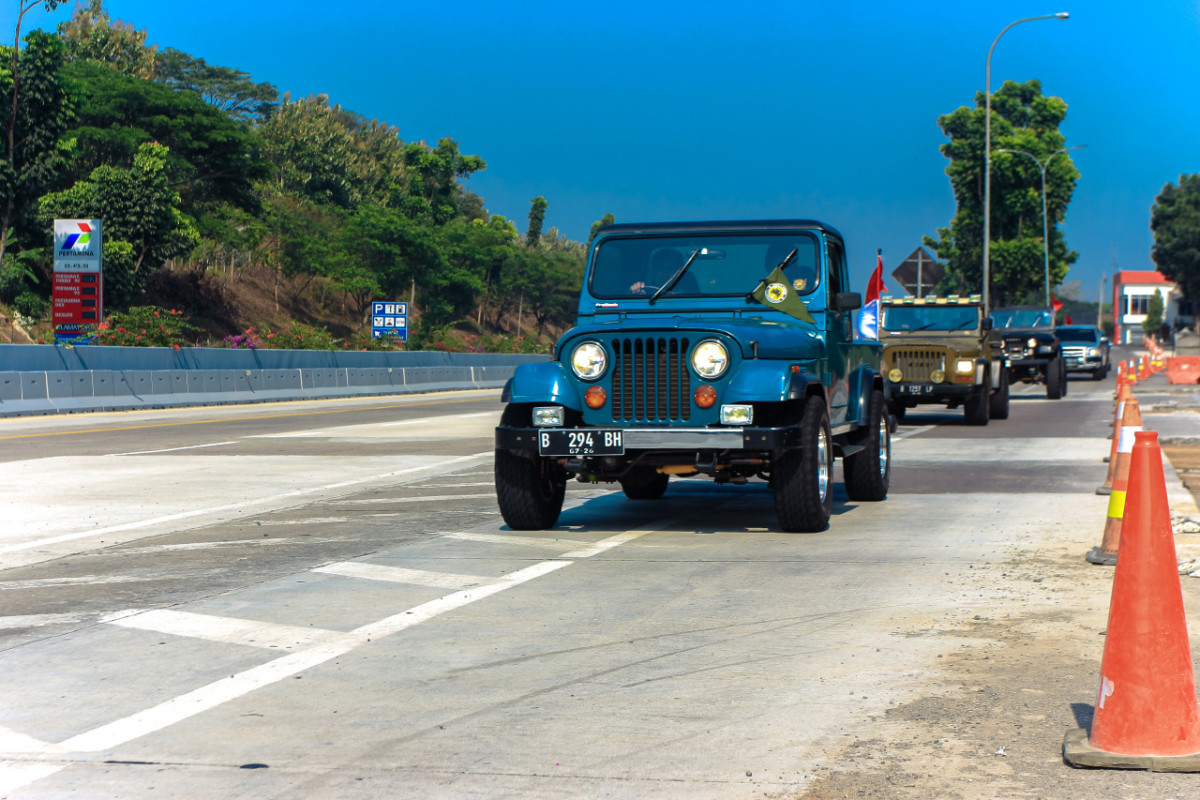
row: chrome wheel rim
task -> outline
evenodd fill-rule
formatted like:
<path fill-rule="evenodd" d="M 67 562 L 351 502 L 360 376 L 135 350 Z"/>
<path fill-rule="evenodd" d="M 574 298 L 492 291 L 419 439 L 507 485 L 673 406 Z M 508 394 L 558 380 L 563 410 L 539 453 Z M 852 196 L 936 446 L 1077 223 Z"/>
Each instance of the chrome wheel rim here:
<path fill-rule="evenodd" d="M 883 418 L 880 422 L 878 441 L 878 454 L 879 472 L 881 478 L 886 478 L 888 472 L 888 468 L 890 456 L 890 432 L 887 419 Z"/>
<path fill-rule="evenodd" d="M 817 469 L 818 491 L 821 502 L 824 503 L 828 492 L 830 476 L 829 444 L 827 431 L 822 427 L 818 436 L 817 449 L 818 464 Z"/>

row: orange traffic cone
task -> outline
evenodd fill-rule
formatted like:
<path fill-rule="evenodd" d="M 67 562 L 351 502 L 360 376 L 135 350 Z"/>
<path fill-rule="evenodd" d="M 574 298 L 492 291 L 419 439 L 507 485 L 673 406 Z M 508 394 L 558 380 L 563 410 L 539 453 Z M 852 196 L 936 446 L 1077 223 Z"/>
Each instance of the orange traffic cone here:
<path fill-rule="evenodd" d="M 1142 421 L 1136 398 L 1131 397 L 1124 403 L 1120 432 L 1117 437 L 1117 450 L 1115 459 L 1109 464 L 1113 477 L 1110 485 L 1108 510 L 1101 544 L 1089 550 L 1085 557 L 1088 562 L 1099 565 L 1111 566 L 1116 564 L 1121 535 L 1130 466 L 1130 459 L 1136 433 L 1142 431 Z"/>
<path fill-rule="evenodd" d="M 1132 395 L 1129 385 L 1122 379 L 1118 379 L 1118 385 L 1111 446 L 1109 457 L 1106 459 L 1109 465 L 1105 481 L 1101 486 L 1096 489 L 1096 495 L 1110 495 L 1116 470 L 1117 455 L 1125 403 Z"/>
<path fill-rule="evenodd" d="M 1138 376 L 1139 380 L 1144 380 L 1150 377 L 1151 372 L 1149 362 L 1149 357 L 1147 354 L 1143 354 L 1140 360 L 1140 363 L 1138 369 Z"/>
<path fill-rule="evenodd" d="M 1072 765 L 1177 772 L 1200 772 L 1200 717 L 1162 461 L 1156 431 L 1137 432 L 1131 460 L 1127 507 L 1120 548 L 1122 555 L 1115 571 L 1101 672 L 1100 689 L 1090 731 L 1069 730 L 1064 741 L 1064 759 Z"/>

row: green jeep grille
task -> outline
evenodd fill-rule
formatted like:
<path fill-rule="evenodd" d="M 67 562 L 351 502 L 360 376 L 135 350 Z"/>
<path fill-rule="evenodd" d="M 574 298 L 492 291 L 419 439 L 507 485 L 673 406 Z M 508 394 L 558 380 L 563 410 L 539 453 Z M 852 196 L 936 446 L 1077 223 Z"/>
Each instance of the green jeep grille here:
<path fill-rule="evenodd" d="M 939 370 L 945 373 L 946 367 L 946 355 L 944 350 L 928 348 L 910 347 L 888 348 L 886 356 L 891 368 L 898 368 L 902 374 L 902 381 L 921 382 L 931 382 L 931 373 L 935 370 Z"/>

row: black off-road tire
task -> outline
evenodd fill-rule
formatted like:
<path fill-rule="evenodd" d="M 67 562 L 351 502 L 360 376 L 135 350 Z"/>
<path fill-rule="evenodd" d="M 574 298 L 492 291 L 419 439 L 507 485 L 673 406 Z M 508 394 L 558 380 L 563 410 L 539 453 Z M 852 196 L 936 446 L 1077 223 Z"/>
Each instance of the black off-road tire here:
<path fill-rule="evenodd" d="M 619 481 L 624 494 L 628 499 L 639 500 L 654 500 L 662 497 L 669 483 L 669 475 L 656 472 L 652 469 L 635 469 Z"/>
<path fill-rule="evenodd" d="M 822 397 L 811 397 L 806 401 L 801 420 L 801 446 L 797 449 L 787 450 L 773 460 L 770 481 L 781 529 L 787 532 L 816 532 L 826 530 L 832 511 L 833 483 L 833 443 L 828 413 L 825 401 Z"/>
<path fill-rule="evenodd" d="M 889 405 L 889 410 L 898 422 L 903 421 L 907 410 L 907 408 L 902 402 L 894 402 Z"/>
<path fill-rule="evenodd" d="M 886 416 L 882 391 L 875 390 L 871 394 L 866 422 L 866 435 L 864 449 L 842 459 L 845 490 L 849 499 L 857 501 L 880 501 L 885 499 L 890 485 L 890 426 Z"/>
<path fill-rule="evenodd" d="M 986 384 L 981 386 L 979 391 L 967 398 L 964 404 L 964 417 L 967 424 L 974 426 L 984 426 L 988 424 L 990 413 L 989 388 Z"/>
<path fill-rule="evenodd" d="M 504 521 L 514 530 L 542 530 L 554 526 L 561 512 L 565 494 L 566 476 L 560 465 L 552 459 L 542 458 L 534 450 L 511 450 L 497 449 L 495 453 L 494 476 L 498 504 Z M 525 426 L 530 424 L 528 409 L 509 405 L 502 415 L 501 426 Z"/>
<path fill-rule="evenodd" d="M 989 400 L 989 414 L 992 419 L 1004 420 L 1009 417 L 1009 399 L 1010 389 L 1008 369 L 1001 367 L 1000 371 L 1000 386 L 991 396 Z"/>
<path fill-rule="evenodd" d="M 1047 364 L 1045 373 L 1046 395 L 1048 399 L 1060 399 L 1065 393 L 1065 366 L 1061 357 L 1056 357 Z"/>

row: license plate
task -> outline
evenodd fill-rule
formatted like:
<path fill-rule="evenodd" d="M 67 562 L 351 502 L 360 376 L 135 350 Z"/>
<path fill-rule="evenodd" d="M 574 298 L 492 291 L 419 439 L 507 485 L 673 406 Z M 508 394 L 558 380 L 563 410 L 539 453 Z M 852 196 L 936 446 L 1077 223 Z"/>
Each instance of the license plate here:
<path fill-rule="evenodd" d="M 566 429 L 562 430 L 544 430 L 539 432 L 539 453 L 543 456 L 594 456 L 623 455 L 625 451 L 623 442 L 622 431 L 618 430 L 586 429 Z"/>
<path fill-rule="evenodd" d="M 932 386 L 915 384 L 904 384 L 902 387 L 902 393 L 916 395 L 928 393 L 932 393 Z"/>

